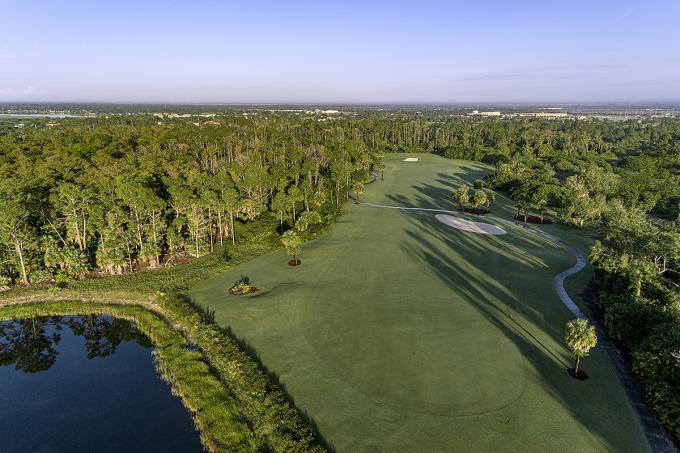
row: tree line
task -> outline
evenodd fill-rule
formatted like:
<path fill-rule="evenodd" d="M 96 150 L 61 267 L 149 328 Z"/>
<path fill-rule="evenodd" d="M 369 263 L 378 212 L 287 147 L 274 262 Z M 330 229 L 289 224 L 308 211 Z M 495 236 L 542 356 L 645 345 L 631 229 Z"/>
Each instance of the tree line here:
<path fill-rule="evenodd" d="M 117 121 L 88 120 L 76 121 L 65 127 L 4 130 L 0 137 L 0 240 L 5 245 L 0 252 L 0 286 L 16 282 L 26 284 L 84 277 L 88 272 L 118 274 L 144 268 L 152 268 L 188 257 L 198 257 L 214 251 L 216 246 L 238 241 L 240 225 L 258 221 L 276 221 L 281 231 L 297 223 L 302 214 L 313 212 L 323 221 L 333 218 L 357 181 L 366 179 L 371 169 L 381 159 L 380 154 L 356 140 L 323 139 L 323 134 L 284 122 L 255 122 L 208 129 L 198 128 L 190 123 L 165 126 L 154 125 L 142 119 L 138 124 L 121 124 Z"/>

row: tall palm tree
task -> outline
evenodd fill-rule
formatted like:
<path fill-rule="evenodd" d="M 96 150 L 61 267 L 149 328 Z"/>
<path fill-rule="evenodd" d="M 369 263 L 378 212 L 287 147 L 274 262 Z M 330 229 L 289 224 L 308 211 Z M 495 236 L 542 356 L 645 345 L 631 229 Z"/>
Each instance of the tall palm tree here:
<path fill-rule="evenodd" d="M 460 210 L 464 212 L 464 205 L 470 201 L 470 191 L 468 186 L 462 186 L 454 191 L 452 195 L 452 199 L 459 204 Z"/>
<path fill-rule="evenodd" d="M 353 184 L 352 188 L 355 193 L 357 200 L 360 200 L 361 195 L 364 193 L 364 184 L 359 181 L 357 181 Z"/>
<path fill-rule="evenodd" d="M 591 349 L 595 347 L 597 343 L 596 329 L 585 319 L 577 318 L 567 323 L 567 333 L 565 339 L 567 345 L 571 352 L 575 355 L 576 359 L 574 370 L 574 375 L 578 376 L 581 357 L 589 356 Z"/>

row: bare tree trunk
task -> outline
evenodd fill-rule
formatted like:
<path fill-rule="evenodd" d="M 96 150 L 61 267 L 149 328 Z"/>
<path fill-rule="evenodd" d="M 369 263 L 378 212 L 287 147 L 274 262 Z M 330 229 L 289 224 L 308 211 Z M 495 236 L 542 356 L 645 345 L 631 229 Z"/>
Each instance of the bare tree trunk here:
<path fill-rule="evenodd" d="M 156 267 L 159 263 L 160 265 L 160 257 L 158 251 L 158 247 L 157 232 L 155 216 L 155 211 L 152 211 L 152 229 L 154 245 L 155 255 L 155 260 L 154 267 Z"/>
<path fill-rule="evenodd" d="M 214 252 L 214 236 L 213 232 L 212 215 L 212 211 L 210 207 L 208 210 L 208 230 L 209 234 L 210 250 L 211 253 Z"/>
<path fill-rule="evenodd" d="M 76 241 L 78 245 L 80 250 L 83 251 L 84 249 L 82 240 L 80 230 L 79 222 L 77 213 L 74 209 L 73 213 L 74 217 L 74 224 L 76 232 Z"/>
<path fill-rule="evenodd" d="M 82 241 L 82 251 L 85 252 L 87 251 L 87 239 L 86 234 L 87 224 L 87 220 L 85 216 L 85 213 L 83 211 L 82 218 L 83 222 Z"/>
<path fill-rule="evenodd" d="M 218 233 L 220 245 L 221 246 L 223 245 L 224 227 L 222 220 L 221 210 L 217 209 L 218 223 Z"/>
<path fill-rule="evenodd" d="M 234 221 L 234 217 L 233 212 L 230 212 L 230 217 L 231 231 L 232 245 L 235 245 L 235 234 Z"/>
<path fill-rule="evenodd" d="M 574 375 L 578 375 L 580 362 L 580 356 L 576 356 L 576 362 L 574 370 Z"/>
<path fill-rule="evenodd" d="M 139 215 L 136 211 L 135 213 L 136 227 L 137 233 L 137 237 L 139 242 L 140 248 L 140 252 L 143 247 L 143 242 L 141 230 L 140 226 Z"/>
<path fill-rule="evenodd" d="M 13 234 L 15 243 L 15 250 L 19 259 L 22 277 L 22 282 L 27 285 L 29 284 L 23 252 L 23 246 L 21 241 L 16 233 Z"/>

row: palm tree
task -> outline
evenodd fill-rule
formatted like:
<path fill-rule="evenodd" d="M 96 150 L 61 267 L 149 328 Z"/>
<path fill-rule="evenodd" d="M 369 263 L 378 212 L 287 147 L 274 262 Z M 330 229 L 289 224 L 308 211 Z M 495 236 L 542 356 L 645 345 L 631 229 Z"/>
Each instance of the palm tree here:
<path fill-rule="evenodd" d="M 481 205 L 486 204 L 487 200 L 487 196 L 485 191 L 481 189 L 477 190 L 475 190 L 472 197 L 472 204 L 475 209 L 479 208 Z"/>
<path fill-rule="evenodd" d="M 577 318 L 567 323 L 567 333 L 565 339 L 567 345 L 570 351 L 575 355 L 576 359 L 574 370 L 574 376 L 578 376 L 579 372 L 580 358 L 589 355 L 591 349 L 595 347 L 597 343 L 596 329 L 585 319 Z"/>
<path fill-rule="evenodd" d="M 224 209 L 228 212 L 229 216 L 230 224 L 230 234 L 232 242 L 232 245 L 235 245 L 235 227 L 234 220 L 235 216 L 240 213 L 243 205 L 243 201 L 240 195 L 236 190 L 237 189 L 229 188 L 222 192 L 222 201 Z"/>
<path fill-rule="evenodd" d="M 355 193 L 357 200 L 359 200 L 361 196 L 364 192 L 364 184 L 359 181 L 357 181 L 353 184 L 352 188 Z"/>
<path fill-rule="evenodd" d="M 493 190 L 486 188 L 481 189 L 485 192 L 486 196 L 486 206 L 489 211 L 490 211 L 490 207 L 493 202 L 495 201 L 495 197 L 496 195 L 494 191 Z"/>
<path fill-rule="evenodd" d="M 380 176 L 381 180 L 384 180 L 384 174 L 385 166 L 384 162 L 380 162 L 378 165 L 378 168 L 380 172 Z"/>
<path fill-rule="evenodd" d="M 282 243 L 286 249 L 287 253 L 292 257 L 288 264 L 295 265 L 301 264 L 297 257 L 299 253 L 299 247 L 302 241 L 300 237 L 295 230 L 288 230 L 282 235 L 281 240 Z"/>
<path fill-rule="evenodd" d="M 452 198 L 455 202 L 459 203 L 460 210 L 464 212 L 464 205 L 470 201 L 470 191 L 468 186 L 462 186 L 453 192 Z"/>

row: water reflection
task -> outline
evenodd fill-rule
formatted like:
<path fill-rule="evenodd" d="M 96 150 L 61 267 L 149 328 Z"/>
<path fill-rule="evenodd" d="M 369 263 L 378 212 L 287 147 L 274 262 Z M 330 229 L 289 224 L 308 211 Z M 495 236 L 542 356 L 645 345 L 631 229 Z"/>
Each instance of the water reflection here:
<path fill-rule="evenodd" d="M 17 321 L 8 321 L 0 322 L 0 366 L 5 366 L 15 364 L 17 369 L 29 373 L 34 373 L 47 370 L 55 363 L 58 354 L 56 348 L 61 339 L 62 324 L 53 322 L 53 318 L 31 318 Z"/>
<path fill-rule="evenodd" d="M 138 330 L 136 324 L 126 320 L 99 315 L 72 317 L 40 317 L 0 322 L 0 366 L 14 365 L 17 370 L 32 373 L 46 371 L 56 362 L 58 354 L 57 347 L 61 340 L 61 333 L 66 325 L 75 336 L 84 337 L 87 358 L 105 357 L 115 353 L 117 347 L 124 341 L 134 341 L 147 348 L 152 346 L 149 338 Z"/>
<path fill-rule="evenodd" d="M 134 322 L 103 315 L 88 316 L 42 317 L 0 321 L 0 449 L 1 453 L 22 452 L 72 452 L 95 451 L 99 453 L 128 451 L 201 452 L 202 448 L 190 414 L 158 374 L 153 359 L 153 347 L 148 337 L 142 333 Z"/>

